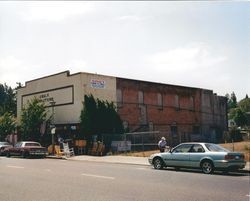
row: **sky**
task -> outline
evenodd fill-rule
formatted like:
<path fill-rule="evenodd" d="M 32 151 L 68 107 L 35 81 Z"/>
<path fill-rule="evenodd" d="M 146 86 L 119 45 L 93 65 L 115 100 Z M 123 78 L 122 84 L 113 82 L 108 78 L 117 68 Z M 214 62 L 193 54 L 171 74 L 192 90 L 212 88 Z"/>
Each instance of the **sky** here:
<path fill-rule="evenodd" d="M 146 1 L 46 1 L 0 1 L 0 83 L 16 88 L 16 82 L 20 82 L 24 85 L 26 81 L 68 70 L 72 73 L 81 72 L 94 73 L 118 77 L 199 88 L 209 89 L 221 96 L 234 91 L 238 100 L 245 98 L 246 94 L 250 95 L 250 2 L 238 1 L 219 2 L 209 1 L 202 2 Z"/>

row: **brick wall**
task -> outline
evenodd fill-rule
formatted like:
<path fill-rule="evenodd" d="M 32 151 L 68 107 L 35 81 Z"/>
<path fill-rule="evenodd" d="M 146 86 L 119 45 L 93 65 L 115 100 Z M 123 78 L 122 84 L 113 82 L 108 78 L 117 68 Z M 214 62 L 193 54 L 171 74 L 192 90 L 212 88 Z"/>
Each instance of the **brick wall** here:
<path fill-rule="evenodd" d="M 226 112 L 217 106 L 219 105 L 213 103 L 208 106 L 206 103 L 211 101 L 204 97 L 203 90 L 196 88 L 186 87 L 156 83 L 134 80 L 117 78 L 117 88 L 121 93 L 122 99 L 120 96 L 118 111 L 123 121 L 127 121 L 130 132 L 137 131 L 147 131 L 149 123 L 153 124 L 153 129 L 161 132 L 163 136 L 167 137 L 172 144 L 176 144 L 183 141 L 198 140 L 194 138 L 202 138 L 207 135 L 202 134 L 204 125 L 209 128 L 215 126 L 215 121 L 210 120 L 221 118 L 219 122 L 223 122 L 223 118 L 220 117 L 226 117 Z M 195 137 L 194 127 L 198 128 L 199 131 Z M 218 126 L 222 129 L 226 126 L 217 122 Z M 142 96 L 138 94 L 143 92 L 143 101 L 138 99 L 142 97 Z M 209 98 L 210 99 L 218 96 L 212 94 Z M 173 127 L 177 128 L 176 134 L 173 132 L 174 128 Z M 215 103 L 223 102 L 221 99 Z M 207 112 L 208 118 L 203 112 Z M 214 108 L 217 107 L 215 115 Z"/>

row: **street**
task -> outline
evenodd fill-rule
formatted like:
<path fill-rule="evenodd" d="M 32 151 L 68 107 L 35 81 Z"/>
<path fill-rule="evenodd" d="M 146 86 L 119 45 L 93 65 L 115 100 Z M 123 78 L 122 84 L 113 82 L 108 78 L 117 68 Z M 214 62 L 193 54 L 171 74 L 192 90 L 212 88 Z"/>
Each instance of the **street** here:
<path fill-rule="evenodd" d="M 211 175 L 206 175 L 198 171 L 189 170 L 177 171 L 173 169 L 163 170 L 155 170 L 150 166 L 146 166 L 122 164 L 113 164 L 85 161 L 75 161 L 47 159 L 33 159 L 11 158 L 0 157 L 0 179 L 1 183 L 0 192 L 0 201 L 84 201 L 82 200 L 90 201 L 205 201 L 250 201 L 249 193 L 250 181 L 248 173 L 241 173 L 225 175 L 218 173 Z"/>

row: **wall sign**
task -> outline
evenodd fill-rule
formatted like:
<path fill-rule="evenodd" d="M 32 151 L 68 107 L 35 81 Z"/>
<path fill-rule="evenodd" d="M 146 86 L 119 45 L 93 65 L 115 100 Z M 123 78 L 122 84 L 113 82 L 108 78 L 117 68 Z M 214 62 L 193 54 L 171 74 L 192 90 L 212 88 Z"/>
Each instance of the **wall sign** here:
<path fill-rule="evenodd" d="M 44 91 L 36 92 L 37 93 L 27 94 L 22 96 L 22 107 L 26 105 L 28 101 L 30 101 L 34 98 L 36 97 L 37 98 L 44 101 L 45 105 L 49 107 L 52 106 L 51 103 L 51 102 L 55 102 L 55 104 L 54 106 L 64 105 L 73 104 L 74 102 L 74 89 L 72 85 L 71 86 L 67 86 L 59 88 L 52 89 Z"/>
<path fill-rule="evenodd" d="M 91 86 L 92 88 L 103 89 L 105 88 L 105 81 L 103 80 L 91 79 Z"/>

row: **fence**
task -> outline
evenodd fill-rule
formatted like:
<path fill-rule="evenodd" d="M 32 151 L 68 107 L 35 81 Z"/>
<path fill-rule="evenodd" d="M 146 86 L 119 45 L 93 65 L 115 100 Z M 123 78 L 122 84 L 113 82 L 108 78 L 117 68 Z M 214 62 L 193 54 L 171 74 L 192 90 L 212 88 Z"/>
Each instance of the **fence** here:
<path fill-rule="evenodd" d="M 113 152 L 120 151 L 126 151 L 124 152 L 131 151 L 133 152 L 138 151 L 146 151 L 158 149 L 158 145 L 157 147 L 158 142 L 162 136 L 160 135 L 162 134 L 158 131 L 151 131 L 147 132 L 140 132 L 126 133 L 118 135 L 110 134 L 103 134 L 102 137 L 102 141 L 106 144 L 107 148 L 108 151 L 112 150 Z"/>

